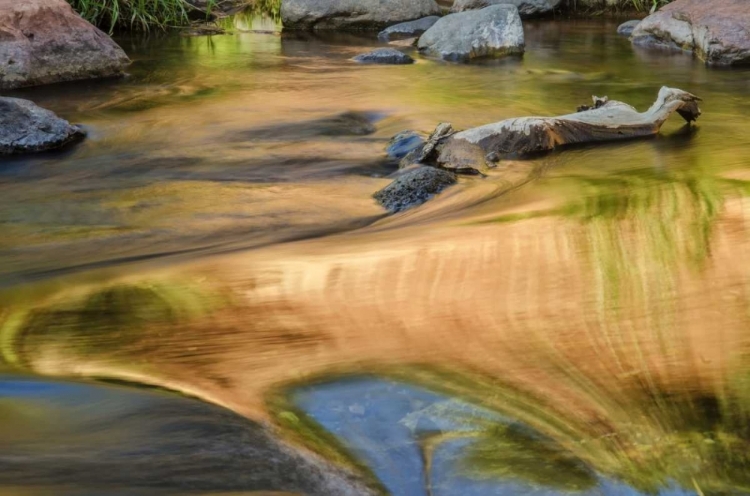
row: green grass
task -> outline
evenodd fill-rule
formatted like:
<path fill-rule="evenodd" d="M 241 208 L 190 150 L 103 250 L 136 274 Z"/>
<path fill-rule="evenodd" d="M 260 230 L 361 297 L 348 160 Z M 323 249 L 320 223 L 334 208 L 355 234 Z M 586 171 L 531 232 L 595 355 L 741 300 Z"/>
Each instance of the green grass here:
<path fill-rule="evenodd" d="M 189 13 L 192 7 L 184 0 L 68 0 L 74 9 L 91 23 L 109 30 L 111 32 L 118 28 L 137 30 L 166 29 L 174 27 L 184 26 L 190 22 Z M 210 1 L 208 6 L 215 5 L 215 1 Z"/>

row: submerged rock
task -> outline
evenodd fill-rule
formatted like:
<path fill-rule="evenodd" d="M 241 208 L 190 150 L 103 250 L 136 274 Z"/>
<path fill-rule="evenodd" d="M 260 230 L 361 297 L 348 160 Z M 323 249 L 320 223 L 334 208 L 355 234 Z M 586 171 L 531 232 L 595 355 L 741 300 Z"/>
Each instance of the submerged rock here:
<path fill-rule="evenodd" d="M 524 31 L 516 6 L 503 4 L 475 10 L 452 14 L 442 18 L 423 34 L 417 43 L 421 53 L 452 61 L 468 61 L 475 58 L 507 56 L 524 53 Z"/>
<path fill-rule="evenodd" d="M 83 139 L 85 133 L 77 126 L 72 125 L 67 121 L 56 116 L 53 112 L 39 107 L 30 101 L 12 98 L 6 98 L 0 97 L 0 155 L 38 152 L 60 148 L 70 143 Z"/>
<path fill-rule="evenodd" d="M 414 59 L 408 55 L 394 48 L 382 48 L 363 54 L 359 55 L 353 58 L 354 61 L 364 64 L 404 65 L 415 63 Z"/>
<path fill-rule="evenodd" d="M 434 0 L 325 0 L 282 0 L 281 7 L 281 15 L 283 26 L 290 29 L 382 29 L 395 24 L 441 14 L 441 9 Z"/>
<path fill-rule="evenodd" d="M 396 160 L 400 160 L 407 156 L 408 154 L 421 147 L 426 142 L 420 135 L 413 131 L 404 131 L 394 136 L 389 142 L 386 152 L 389 158 Z"/>
<path fill-rule="evenodd" d="M 455 13 L 470 10 L 482 9 L 492 5 L 505 4 L 515 5 L 518 8 L 521 18 L 527 18 L 550 14 L 561 2 L 561 0 L 456 0 L 453 5 L 451 11 Z"/>
<path fill-rule="evenodd" d="M 399 212 L 424 203 L 447 187 L 456 183 L 455 173 L 432 167 L 419 167 L 404 173 L 383 189 L 374 194 L 374 198 L 385 208 L 391 212 Z"/>
<path fill-rule="evenodd" d="M 0 89 L 7 89 L 83 79 L 118 76 L 122 74 L 130 62 L 123 50 L 104 33 L 80 17 L 65 0 L 0 0 Z"/>
<path fill-rule="evenodd" d="M 395 39 L 399 39 L 417 37 L 422 34 L 435 24 L 440 18 L 439 16 L 430 16 L 418 20 L 406 22 L 390 26 L 378 34 L 379 39 L 386 41 L 390 41 Z"/>
<path fill-rule="evenodd" d="M 624 36 L 630 36 L 636 27 L 640 24 L 641 20 L 631 20 L 623 23 L 618 26 L 617 30 L 617 34 Z"/>
<path fill-rule="evenodd" d="M 692 51 L 709 65 L 718 66 L 750 65 L 750 3 L 746 0 L 719 0 L 715 1 L 697 0 L 677 0 L 644 19 L 632 33 L 632 42 L 638 46 L 676 48 Z"/>

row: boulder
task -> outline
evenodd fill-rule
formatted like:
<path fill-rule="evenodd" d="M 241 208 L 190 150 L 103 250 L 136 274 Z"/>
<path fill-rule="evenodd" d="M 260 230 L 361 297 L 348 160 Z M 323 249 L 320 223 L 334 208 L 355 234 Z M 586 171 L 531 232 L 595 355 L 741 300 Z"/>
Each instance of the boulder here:
<path fill-rule="evenodd" d="M 456 176 L 451 172 L 432 167 L 426 166 L 406 171 L 385 188 L 375 193 L 374 197 L 381 205 L 392 213 L 399 212 L 424 203 L 447 187 L 456 183 Z"/>
<path fill-rule="evenodd" d="M 83 138 L 85 134 L 81 129 L 60 118 L 50 111 L 42 108 L 27 100 L 0 97 L 0 155 L 37 152 L 56 149 Z"/>
<path fill-rule="evenodd" d="M 505 4 L 509 4 L 514 5 L 518 8 L 521 18 L 527 18 L 536 17 L 549 14 L 561 3 L 561 0 L 456 0 L 453 5 L 451 11 L 455 13 L 470 10 L 482 9 L 492 5 Z"/>
<path fill-rule="evenodd" d="M 326 29 L 353 30 L 382 29 L 395 24 L 441 14 L 441 9 L 434 0 L 282 0 L 281 7 L 281 17 L 284 28 L 291 29 Z"/>
<path fill-rule="evenodd" d="M 352 59 L 358 63 L 367 64 L 403 65 L 407 64 L 411 64 L 415 62 L 413 58 L 394 48 L 381 48 L 370 52 L 356 56 Z"/>
<path fill-rule="evenodd" d="M 84 79 L 117 76 L 121 75 L 130 62 L 123 50 L 104 33 L 80 17 L 65 0 L 0 0 L 0 89 L 6 90 L 21 87 Z"/>
<path fill-rule="evenodd" d="M 746 0 L 676 0 L 643 20 L 632 33 L 632 42 L 639 46 L 677 48 L 692 51 L 710 66 L 730 66 L 750 64 L 750 3 Z"/>
<path fill-rule="evenodd" d="M 624 36 L 630 36 L 636 27 L 640 24 L 641 20 L 631 20 L 623 23 L 618 26 L 617 30 L 617 34 Z"/>
<path fill-rule="evenodd" d="M 378 34 L 378 38 L 383 41 L 388 41 L 416 37 L 420 36 L 422 34 L 435 24 L 440 18 L 439 16 L 430 16 L 418 20 L 401 23 L 391 26 L 382 31 Z"/>
<path fill-rule="evenodd" d="M 438 57 L 444 60 L 465 62 L 477 58 L 487 58 L 523 54 L 524 50 L 524 31 L 516 6 L 503 4 L 449 15 L 442 18 L 423 34 L 418 41 L 418 49 L 422 54 Z"/>

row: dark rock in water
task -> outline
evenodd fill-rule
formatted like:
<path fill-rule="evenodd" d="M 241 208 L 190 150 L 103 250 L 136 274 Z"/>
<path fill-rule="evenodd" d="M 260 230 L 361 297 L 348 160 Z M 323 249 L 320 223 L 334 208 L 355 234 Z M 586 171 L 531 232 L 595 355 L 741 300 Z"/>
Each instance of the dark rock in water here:
<path fill-rule="evenodd" d="M 37 152 L 60 148 L 75 141 L 83 139 L 85 133 L 79 128 L 60 118 L 50 111 L 42 108 L 27 100 L 0 97 L 0 155 Z"/>
<path fill-rule="evenodd" d="M 362 136 L 371 134 L 376 131 L 376 127 L 372 122 L 370 116 L 363 112 L 350 111 L 334 116 L 313 121 L 317 134 L 325 136 Z"/>
<path fill-rule="evenodd" d="M 750 65 L 750 3 L 746 0 L 676 0 L 643 20 L 632 32 L 632 42 L 639 46 L 662 48 L 674 48 L 692 51 L 709 65 L 716 66 Z"/>
<path fill-rule="evenodd" d="M 380 191 L 374 194 L 374 198 L 384 207 L 392 213 L 399 212 L 424 203 L 447 187 L 456 183 L 456 178 L 453 173 L 432 167 L 421 167 L 406 172 Z"/>
<path fill-rule="evenodd" d="M 364 112 L 354 111 L 349 111 L 340 114 L 326 117 L 290 123 L 284 123 L 234 132 L 225 139 L 232 141 L 273 140 L 278 141 L 291 141 L 307 139 L 323 136 L 329 137 L 346 136 L 363 136 L 371 134 L 376 131 L 372 116 Z"/>
<path fill-rule="evenodd" d="M 414 131 L 404 131 L 394 136 L 390 141 L 386 151 L 389 158 L 396 160 L 400 160 L 405 157 L 410 153 L 422 146 L 425 142 L 423 138 Z"/>
<path fill-rule="evenodd" d="M 395 24 L 441 14 L 441 10 L 435 0 L 282 0 L 281 11 L 282 25 L 287 29 L 382 29 Z"/>
<path fill-rule="evenodd" d="M 419 52 L 428 55 L 438 57 L 444 60 L 465 62 L 477 58 L 486 58 L 499 57 L 516 54 L 524 54 L 524 31 L 516 6 L 503 4 L 449 15 L 442 18 L 423 34 L 418 41 Z"/>
<path fill-rule="evenodd" d="M 482 9 L 492 5 L 503 4 L 507 4 L 514 5 L 518 8 L 521 18 L 529 18 L 549 14 L 561 3 L 561 0 L 456 0 L 453 5 L 451 11 L 455 13 L 470 10 Z"/>
<path fill-rule="evenodd" d="M 80 17 L 65 0 L 0 0 L 0 89 L 9 89 L 60 82 L 122 75 L 130 61 L 122 49 L 104 33 Z"/>
<path fill-rule="evenodd" d="M 353 60 L 359 63 L 366 64 L 402 65 L 415 63 L 413 58 L 394 48 L 381 48 L 370 52 L 356 56 Z"/>
<path fill-rule="evenodd" d="M 391 26 L 382 31 L 378 34 L 379 40 L 388 41 L 406 38 L 417 37 L 422 34 L 435 24 L 440 18 L 439 16 L 430 16 L 420 19 L 402 23 Z"/>
<path fill-rule="evenodd" d="M 631 20 L 623 23 L 618 26 L 617 30 L 617 34 L 624 36 L 630 36 L 636 27 L 640 24 L 641 20 Z"/>

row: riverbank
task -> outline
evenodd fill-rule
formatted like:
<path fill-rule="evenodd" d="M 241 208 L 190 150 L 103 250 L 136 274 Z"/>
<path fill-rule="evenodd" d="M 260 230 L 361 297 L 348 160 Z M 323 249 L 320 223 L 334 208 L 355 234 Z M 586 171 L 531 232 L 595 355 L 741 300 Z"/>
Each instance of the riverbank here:
<path fill-rule="evenodd" d="M 170 29 L 189 25 L 192 20 L 208 20 L 244 9 L 266 13 L 278 19 L 282 0 L 192 0 L 188 3 L 184 0 L 171 0 L 160 2 L 133 3 L 122 0 L 108 0 L 104 2 L 93 2 L 89 0 L 68 0 L 76 11 L 91 23 L 109 31 L 116 29 L 128 30 Z M 583 18 L 609 16 L 618 18 L 628 16 L 644 16 L 656 5 L 650 0 L 564 0 L 555 10 L 554 16 Z M 449 9 L 452 2 L 439 2 L 444 8 Z M 667 1 L 658 0 L 656 6 L 666 5 Z"/>

